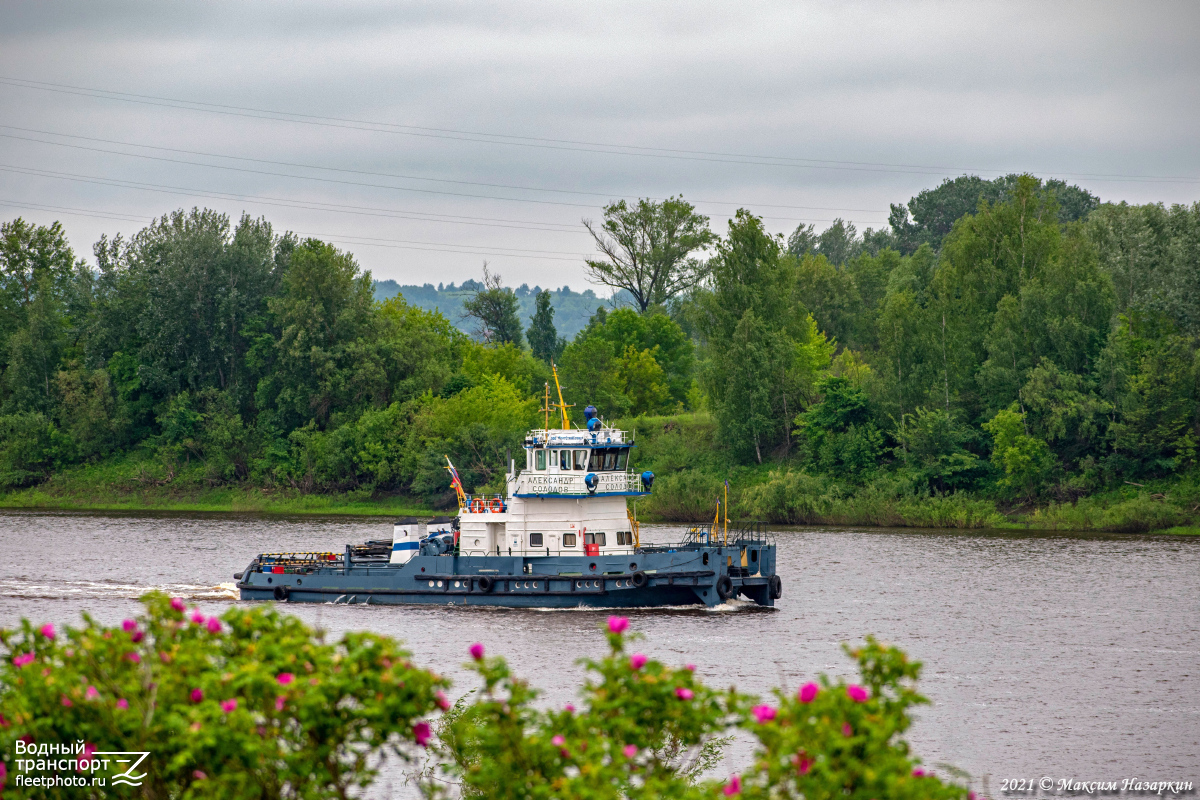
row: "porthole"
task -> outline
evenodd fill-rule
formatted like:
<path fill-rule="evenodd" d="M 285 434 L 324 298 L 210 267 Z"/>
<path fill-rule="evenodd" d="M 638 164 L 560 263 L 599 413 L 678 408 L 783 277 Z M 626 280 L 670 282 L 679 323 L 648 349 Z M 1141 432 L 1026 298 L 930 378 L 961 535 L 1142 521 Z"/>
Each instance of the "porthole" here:
<path fill-rule="evenodd" d="M 268 583 L 272 583 L 273 581 L 273 579 L 269 577 L 268 577 L 267 581 Z"/>
<path fill-rule="evenodd" d="M 536 589 L 538 588 L 538 584 L 539 583 L 535 582 L 532 584 L 532 588 Z"/>
<path fill-rule="evenodd" d="M 460 584 L 460 582 L 459 581 L 455 581 L 454 584 L 454 588 L 459 588 Z"/>
<path fill-rule="evenodd" d="M 302 580 L 298 578 L 296 581 L 296 585 L 298 585 L 298 586 L 302 584 Z"/>
<path fill-rule="evenodd" d="M 597 566 L 595 562 L 589 564 L 589 569 L 591 570 L 595 570 Z"/>
<path fill-rule="evenodd" d="M 638 569 L 638 565 L 635 563 L 629 563 L 629 568 L 631 572 L 635 571 Z"/>
<path fill-rule="evenodd" d="M 441 588 L 443 584 L 441 580 L 436 581 L 438 589 L 439 588 Z"/>
<path fill-rule="evenodd" d="M 434 583 L 433 581 L 429 581 L 428 583 L 428 587 L 433 588 L 435 584 Z"/>

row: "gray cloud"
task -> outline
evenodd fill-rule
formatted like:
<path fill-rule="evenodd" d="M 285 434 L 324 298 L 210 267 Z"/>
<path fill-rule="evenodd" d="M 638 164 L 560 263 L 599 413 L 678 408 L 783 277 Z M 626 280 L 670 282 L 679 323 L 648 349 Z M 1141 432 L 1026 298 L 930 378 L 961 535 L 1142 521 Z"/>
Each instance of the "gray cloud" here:
<path fill-rule="evenodd" d="M 1195 131 L 1200 120 L 1200 10 L 1193 4 L 958 4 L 940 3 L 611 4 L 300 4 L 0 3 L 0 75 L 212 103 L 460 130 L 654 147 L 927 167 L 918 170 L 842 163 L 840 169 L 753 165 L 481 143 L 260 120 L 0 85 L 0 124 L 143 144 L 378 172 L 602 193 L 598 198 L 361 177 L 394 186 L 585 204 L 585 208 L 363 187 L 139 159 L 0 138 L 0 164 L 187 189 L 175 194 L 0 171 L 0 200 L 147 218 L 178 206 L 203 205 L 266 216 L 280 227 L 324 235 L 351 249 L 378 277 L 437 282 L 475 277 L 485 256 L 512 282 L 582 285 L 581 256 L 591 250 L 578 219 L 599 216 L 603 198 L 678 195 L 699 200 L 718 228 L 739 204 L 761 213 L 781 233 L 808 219 L 823 228 L 836 215 L 879 227 L 892 203 L 966 170 L 990 174 L 1026 170 L 1076 181 L 1108 200 L 1192 202 L 1200 195 L 1200 182 L 1100 179 L 1100 175 L 1200 177 Z M 101 232 L 136 231 L 138 223 L 3 205 L 0 217 L 63 218 L 77 250 L 86 252 Z M 294 207 L 299 203 L 382 208 L 566 227 L 552 231 L 456 224 Z M 362 237 L 432 243 L 425 250 L 369 245 Z M 290 208 L 251 199 L 214 199 L 213 193 L 275 198 Z M 868 211 L 769 208 L 769 204 Z"/>

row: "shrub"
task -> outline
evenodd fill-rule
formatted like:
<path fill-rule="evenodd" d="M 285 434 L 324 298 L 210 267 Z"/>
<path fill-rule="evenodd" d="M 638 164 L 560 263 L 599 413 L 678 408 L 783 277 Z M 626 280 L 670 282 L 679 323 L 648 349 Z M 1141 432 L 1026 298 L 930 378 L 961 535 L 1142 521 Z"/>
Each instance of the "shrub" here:
<path fill-rule="evenodd" d="M 921 667 L 898 650 L 869 639 L 863 647 L 846 652 L 858 662 L 862 686 L 822 676 L 796 693 L 777 691 L 772 705 L 730 689 L 720 693 L 702 684 L 691 665 L 674 668 L 627 651 L 633 637 L 624 633 L 628 620 L 613 616 L 609 621 L 609 654 L 600 660 L 582 659 L 587 672 L 579 708 L 543 711 L 533 707 L 538 693 L 512 674 L 503 659 L 485 657 L 479 644 L 474 667 L 483 680 L 482 690 L 471 704 L 461 705 L 439 732 L 442 764 L 427 775 L 430 794 L 436 793 L 434 777 L 456 782 L 464 797 L 513 798 L 694 798 L 720 796 L 755 798 L 966 798 L 966 790 L 923 773 L 901 737 L 911 724 L 910 707 L 927 702 L 914 688 Z M 713 746 L 740 727 L 758 740 L 752 768 L 721 781 L 700 780 L 698 764 L 716 765 Z"/>
<path fill-rule="evenodd" d="M 341 797 L 370 783 L 380 758 L 388 752 L 408 759 L 421 732 L 418 720 L 438 707 L 435 692 L 445 681 L 410 664 L 407 653 L 386 637 L 352 632 L 331 645 L 300 621 L 267 607 L 229 609 L 220 619 L 187 612 L 182 602 L 157 593 L 145 597 L 145 614 L 120 626 L 104 627 L 85 614 L 83 627 L 56 632 L 51 625 L 36 629 L 26 620 L 19 631 L 0 630 L 0 709 L 0 752 L 12 757 L 18 738 L 31 745 L 83 743 L 88 751 L 150 752 L 138 768 L 146 796 L 244 798 Z M 10 781 L 18 764 L 6 763 Z"/>

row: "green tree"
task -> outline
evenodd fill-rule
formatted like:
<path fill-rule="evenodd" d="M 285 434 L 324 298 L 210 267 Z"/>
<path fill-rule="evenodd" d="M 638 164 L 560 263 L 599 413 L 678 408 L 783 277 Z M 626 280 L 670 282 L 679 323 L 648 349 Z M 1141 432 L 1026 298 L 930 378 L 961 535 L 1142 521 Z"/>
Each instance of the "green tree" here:
<path fill-rule="evenodd" d="M 1002 410 L 982 426 L 993 438 L 992 462 L 1005 473 L 999 485 L 1026 499 L 1034 497 L 1048 480 L 1056 465 L 1046 441 L 1028 434 L 1025 425 L 1025 414 L 1015 402 L 1011 407 Z"/>
<path fill-rule="evenodd" d="M 510 343 L 522 348 L 524 340 L 518 314 L 519 304 L 513 290 L 503 287 L 500 274 L 490 273 L 485 262 L 483 287 L 462 303 L 466 316 L 476 319 L 478 325 L 477 334 L 482 341 L 489 343 L 506 344 Z"/>
<path fill-rule="evenodd" d="M 585 219 L 583 223 L 605 259 L 585 261 L 588 277 L 595 282 L 629 292 L 639 310 L 643 312 L 652 305 L 661 305 L 697 284 L 703 276 L 703 265 L 692 254 L 709 246 L 716 238 L 709 228 L 709 220 L 681 198 L 673 197 L 658 203 L 642 198 L 631 208 L 623 199 L 604 207 L 604 222 L 597 224 Z"/>
<path fill-rule="evenodd" d="M 316 239 L 308 239 L 294 249 L 283 276 L 280 294 L 267 301 L 279 334 L 269 340 L 272 363 L 256 390 L 256 404 L 259 409 L 269 409 L 286 431 L 312 421 L 324 428 L 333 412 L 380 401 L 386 391 L 386 374 L 374 346 L 376 332 L 370 274 L 361 272 L 352 256 Z"/>
<path fill-rule="evenodd" d="M 856 480 L 873 471 L 883 450 L 883 436 L 872 420 L 867 396 L 861 387 L 848 378 L 841 376 L 827 376 L 817 382 L 816 389 L 821 399 L 797 417 L 795 434 L 801 438 L 806 457 L 819 471 Z"/>
<path fill-rule="evenodd" d="M 728 236 L 717 244 L 717 253 L 710 262 L 712 289 L 697 295 L 692 313 L 706 359 L 701 381 L 718 423 L 720 439 L 743 459 L 752 456 L 758 463 L 778 446 L 786 452 L 790 445 L 792 420 L 811 396 L 818 372 L 828 367 L 833 349 L 799 300 L 795 259 L 784 254 L 781 240 L 767 233 L 760 219 L 741 209 L 730 223 Z"/>
<path fill-rule="evenodd" d="M 924 486 L 939 492 L 968 487 L 980 476 L 980 460 L 967 447 L 974 439 L 972 431 L 947 410 L 918 407 L 914 414 L 904 416 L 894 435 L 899 445 L 895 452 L 910 473 Z"/>
<path fill-rule="evenodd" d="M 558 336 L 554 323 L 554 310 L 551 304 L 551 294 L 549 290 L 544 290 L 536 295 L 536 310 L 531 319 L 531 324 L 526 332 L 533 355 L 548 364 L 552 363 L 558 358 L 566 344 L 565 340 Z"/>

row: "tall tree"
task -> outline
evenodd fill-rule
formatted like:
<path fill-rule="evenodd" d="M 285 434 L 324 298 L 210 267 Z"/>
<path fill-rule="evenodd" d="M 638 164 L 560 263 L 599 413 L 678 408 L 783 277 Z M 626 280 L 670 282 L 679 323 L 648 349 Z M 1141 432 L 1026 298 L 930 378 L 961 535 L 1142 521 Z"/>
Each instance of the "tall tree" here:
<path fill-rule="evenodd" d="M 474 296 L 464 301 L 463 305 L 466 316 L 476 319 L 478 326 L 478 335 L 483 341 L 491 343 L 512 343 L 520 348 L 524 343 L 521 324 L 518 314 L 519 300 L 511 289 L 503 287 L 501 276 L 497 273 L 490 273 L 485 261 L 483 287 L 476 291 Z"/>
<path fill-rule="evenodd" d="M 629 291 L 640 311 L 644 312 L 652 304 L 662 304 L 697 284 L 703 275 L 703 266 L 692 254 L 710 245 L 716 238 L 708 226 L 709 220 L 681 198 L 673 197 L 658 203 L 642 198 L 632 208 L 623 200 L 604 206 L 604 223 L 598 224 L 586 219 L 582 221 L 606 260 L 586 260 L 586 270 L 592 280 L 610 287 Z"/>
<path fill-rule="evenodd" d="M 562 351 L 565 341 L 558 336 L 554 323 L 555 311 L 551 304 L 551 294 L 549 290 L 543 290 L 536 295 L 536 310 L 531 319 L 531 326 L 526 330 L 533 356 L 547 363 L 553 362 Z"/>

